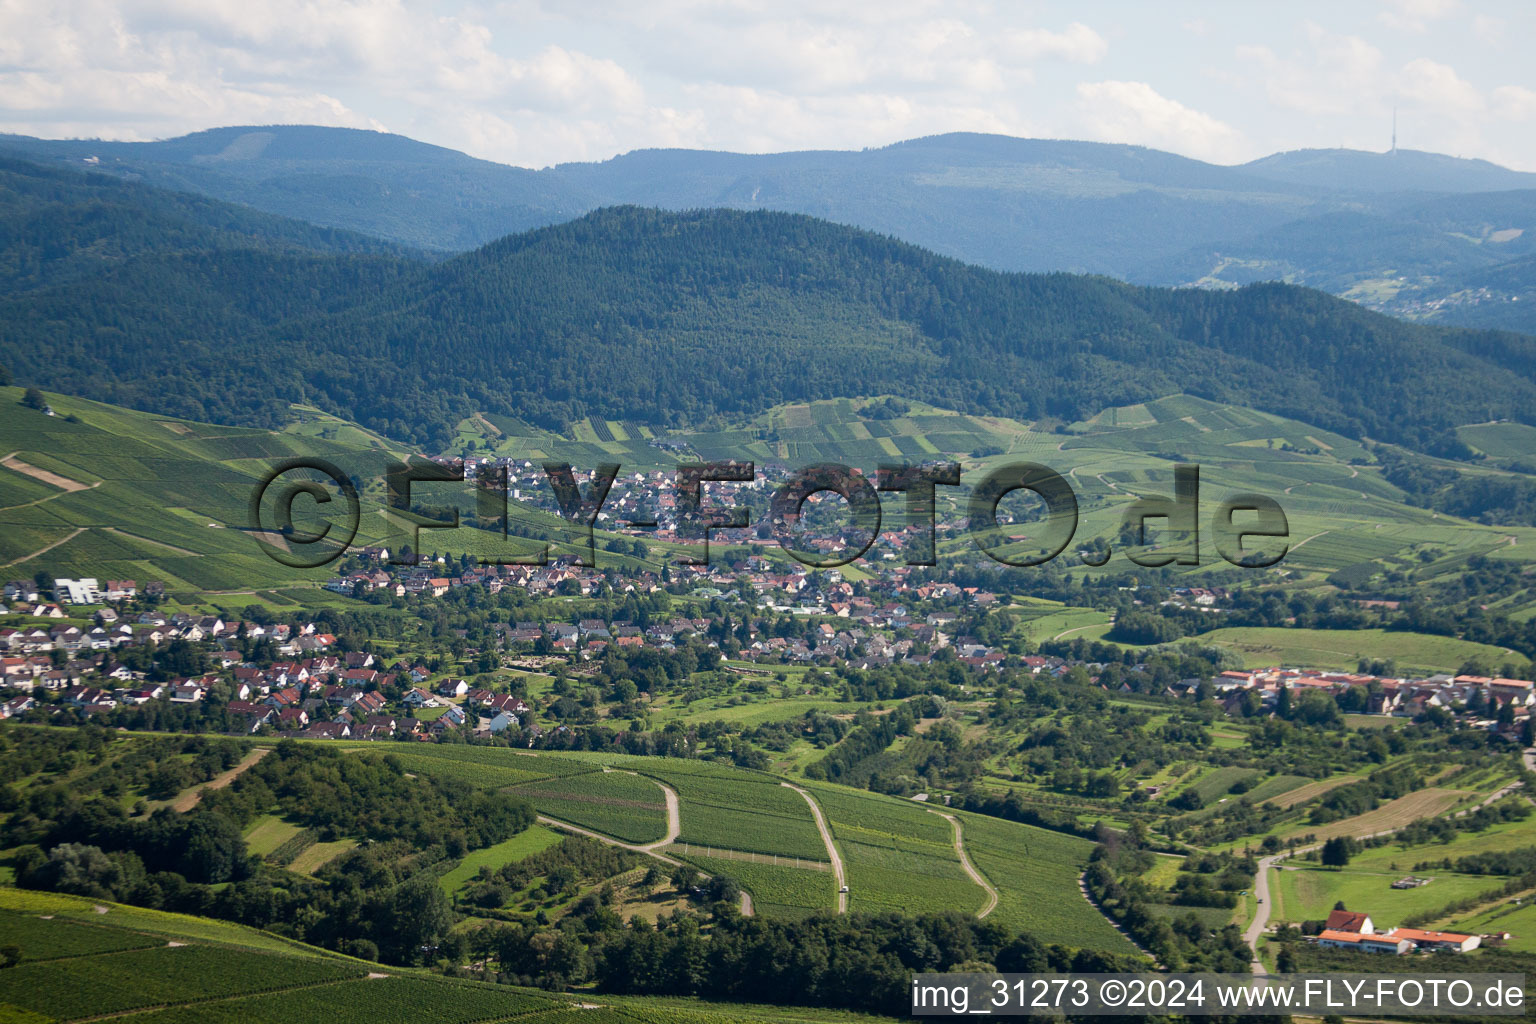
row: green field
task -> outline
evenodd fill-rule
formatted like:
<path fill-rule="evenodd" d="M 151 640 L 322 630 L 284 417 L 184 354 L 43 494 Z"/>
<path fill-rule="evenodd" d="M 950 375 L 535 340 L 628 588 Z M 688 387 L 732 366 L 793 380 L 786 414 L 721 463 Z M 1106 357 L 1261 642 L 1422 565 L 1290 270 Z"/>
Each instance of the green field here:
<path fill-rule="evenodd" d="M 1384 846 L 1367 849 L 1351 857 L 1350 869 L 1408 873 L 1419 863 L 1429 863 L 1486 853 L 1506 851 L 1536 845 L 1536 820 L 1528 819 L 1523 821 L 1507 822 L 1492 826 L 1480 832 L 1466 831 L 1458 832 L 1450 843 L 1436 842 L 1405 847 L 1395 842 Z M 1426 869 L 1423 873 L 1434 874 L 1434 870 Z"/>
<path fill-rule="evenodd" d="M 247 848 L 250 853 L 260 856 L 271 854 L 283 844 L 293 839 L 303 831 L 301 826 L 287 822 L 273 815 L 268 815 L 257 820 L 245 833 Z"/>
<path fill-rule="evenodd" d="M 1481 934 L 1496 932 L 1508 932 L 1512 935 L 1506 947 L 1517 951 L 1531 953 L 1536 952 L 1536 903 L 1528 896 L 1502 900 L 1494 906 L 1469 916 L 1457 918 L 1443 925 L 1445 930 L 1455 930 Z"/>
<path fill-rule="evenodd" d="M 1277 872 L 1272 878 L 1271 891 L 1278 901 L 1275 911 L 1277 919 L 1293 923 L 1325 918 L 1339 900 L 1349 909 L 1369 912 L 1378 928 L 1397 926 L 1408 916 L 1433 911 L 1457 901 L 1499 888 L 1503 880 L 1494 876 L 1457 875 L 1436 870 L 1422 873 L 1433 879 L 1428 885 L 1413 889 L 1393 890 L 1389 884 L 1403 873 L 1356 871 L 1353 867 L 1337 870 L 1304 865 Z"/>
<path fill-rule="evenodd" d="M 1238 652 L 1247 668 L 1290 666 L 1354 671 L 1361 659 L 1394 660 L 1401 672 L 1455 672 L 1467 661 L 1478 657 L 1497 667 L 1510 662 L 1523 670 L 1530 664 L 1524 656 L 1499 647 L 1435 635 L 1375 629 L 1350 630 L 1294 629 L 1279 627 L 1229 627 L 1198 635 L 1199 642 Z"/>
<path fill-rule="evenodd" d="M 536 824 L 507 840 L 467 854 L 455 867 L 440 877 L 439 882 L 443 889 L 450 894 L 461 888 L 465 883 L 474 878 L 483 866 L 494 870 L 506 864 L 520 861 L 561 841 L 561 834 Z"/>

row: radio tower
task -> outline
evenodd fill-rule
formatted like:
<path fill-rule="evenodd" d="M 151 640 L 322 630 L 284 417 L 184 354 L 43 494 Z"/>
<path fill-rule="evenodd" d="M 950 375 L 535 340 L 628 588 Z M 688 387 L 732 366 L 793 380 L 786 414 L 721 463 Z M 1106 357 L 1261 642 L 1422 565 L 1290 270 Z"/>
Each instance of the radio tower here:
<path fill-rule="evenodd" d="M 1392 126 L 1392 136 L 1391 147 L 1389 155 L 1395 156 L 1397 151 L 1397 108 L 1394 106 Z"/>

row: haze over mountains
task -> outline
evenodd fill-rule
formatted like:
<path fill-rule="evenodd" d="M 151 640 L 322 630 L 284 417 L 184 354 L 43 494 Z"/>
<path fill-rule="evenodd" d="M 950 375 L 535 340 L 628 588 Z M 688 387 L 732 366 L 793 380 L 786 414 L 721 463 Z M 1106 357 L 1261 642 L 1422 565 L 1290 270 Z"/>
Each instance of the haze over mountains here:
<path fill-rule="evenodd" d="M 755 155 L 678 150 L 641 150 L 599 163 L 571 164 L 535 171 L 487 162 L 397 136 L 353 130 L 298 126 L 218 129 L 158 143 L 60 142 L 0 136 L 0 152 L 101 170 L 441 253 L 466 251 L 510 233 L 570 220 L 603 206 L 631 204 L 677 210 L 713 207 L 798 212 L 883 233 L 959 259 L 999 270 L 1103 273 L 1136 283 L 1222 287 L 1267 279 L 1314 286 L 1392 313 L 1433 321 L 1536 332 L 1536 176 L 1477 161 L 1404 150 L 1388 154 L 1323 149 L 1278 154 L 1240 166 L 1223 167 L 1134 146 L 950 134 L 859 152 L 826 151 Z"/>
<path fill-rule="evenodd" d="M 1397 441 L 1428 451 L 1455 451 L 1454 426 L 1502 418 L 1536 423 L 1536 339 L 1511 333 L 1443 329 L 1406 323 L 1308 289 L 1266 284 L 1229 292 L 1137 288 L 1100 277 L 1004 274 L 961 263 L 890 238 L 804 216 L 766 211 L 606 209 L 439 261 L 401 252 L 357 234 L 302 224 L 227 204 L 100 175 L 12 160 L 0 165 L 0 358 L 22 382 L 140 408 L 217 422 L 272 426 L 286 420 L 290 402 L 304 401 L 425 448 L 443 445 L 461 419 L 481 410 L 556 428 L 590 415 L 673 427 L 752 415 L 782 402 L 891 393 L 974 413 L 1078 420 L 1101 409 L 1182 391 L 1280 413 L 1347 434 Z"/>

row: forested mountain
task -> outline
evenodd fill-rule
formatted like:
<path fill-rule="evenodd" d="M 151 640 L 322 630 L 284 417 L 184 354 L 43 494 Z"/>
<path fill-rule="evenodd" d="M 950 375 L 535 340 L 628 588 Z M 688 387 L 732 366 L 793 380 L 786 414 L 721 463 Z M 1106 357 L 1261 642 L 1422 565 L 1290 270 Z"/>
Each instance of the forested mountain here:
<path fill-rule="evenodd" d="M 510 233 L 567 221 L 599 207 L 632 204 L 679 210 L 713 207 L 792 211 L 889 234 L 945 255 L 1001 270 L 1103 273 L 1142 284 L 1227 286 L 1265 279 L 1308 284 L 1395 314 L 1438 322 L 1501 326 L 1536 333 L 1536 309 L 1518 271 L 1536 233 L 1536 176 L 1477 161 L 1404 150 L 1388 154 L 1326 149 L 1281 153 L 1237 167 L 1216 166 L 1141 147 L 956 133 L 861 151 L 818 151 L 755 155 L 683 150 L 642 150 L 597 163 L 567 164 L 536 171 L 497 164 L 397 136 L 346 129 L 294 126 L 217 129 L 157 143 L 48 141 L 0 135 L 0 151 L 77 168 L 90 168 L 441 252 L 463 252 Z"/>
<path fill-rule="evenodd" d="M 587 414 L 673 425 L 753 413 L 785 401 L 891 392 L 970 412 L 1076 419 L 1099 409 L 1181 391 L 1283 413 L 1332 429 L 1443 451 L 1451 426 L 1499 418 L 1536 422 L 1536 340 L 1516 335 L 1436 329 L 1403 323 L 1312 291 L 1272 284 L 1224 292 L 1159 290 L 1070 275 L 1010 275 L 968 266 L 891 239 L 801 216 L 716 210 L 677 214 L 623 207 L 502 240 L 446 262 L 300 248 L 286 241 L 302 227 L 284 227 L 270 247 L 208 229 L 222 208 L 209 203 L 201 220 L 157 205 L 162 194 L 107 179 L 37 170 L 53 187 L 0 191 L 0 221 L 24 223 L 51 245 L 45 254 L 0 259 L 37 268 L 14 278 L 0 304 L 0 357 L 23 382 L 147 409 L 225 422 L 272 424 L 290 401 L 306 401 L 423 446 L 441 445 L 461 417 L 480 409 L 555 427 Z M 107 222 L 129 222 L 142 240 L 86 273 L 89 256 L 118 236 L 85 214 L 98 208 Z"/>

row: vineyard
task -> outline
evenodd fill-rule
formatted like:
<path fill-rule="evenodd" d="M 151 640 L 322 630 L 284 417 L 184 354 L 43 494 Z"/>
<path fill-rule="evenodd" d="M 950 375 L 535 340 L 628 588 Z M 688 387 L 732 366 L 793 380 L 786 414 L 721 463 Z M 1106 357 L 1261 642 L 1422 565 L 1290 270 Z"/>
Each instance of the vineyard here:
<path fill-rule="evenodd" d="M 991 817 L 954 811 L 962 823 L 965 848 L 971 860 L 999 892 L 999 904 L 989 918 L 1010 928 L 1034 933 L 1040 940 L 1126 953 L 1134 951 L 1097 911 L 1088 905 L 1078 889 L 1078 878 L 1093 846 L 1088 840 Z"/>
<path fill-rule="evenodd" d="M 25 964 L 0 972 L 0 1002 L 65 1020 L 100 1015 L 164 1004 L 247 994 L 356 977 L 364 973 L 361 968 L 334 961 L 287 958 L 279 960 L 265 954 L 205 946 L 185 945 Z"/>
<path fill-rule="evenodd" d="M 407 752 L 390 752 L 389 756 L 395 758 L 407 772 L 429 774 L 463 781 L 482 788 L 499 789 L 545 779 L 595 771 L 597 767 L 568 758 L 519 754 L 508 749 L 451 745 L 423 744 L 414 746 Z"/>
<path fill-rule="evenodd" d="M 124 1024 L 412 1024 L 425 1020 L 453 1024 L 730 1024 L 746 1020 L 783 1021 L 818 1024 L 852 1020 L 848 1013 L 762 1006 L 730 1007 L 619 998 L 587 993 L 581 1006 L 548 993 L 457 979 L 338 957 L 247 928 L 189 916 L 101 903 L 73 896 L 0 888 L 0 944 L 20 948 L 22 963 L 0 972 L 0 1021 L 30 1024 L 77 1021 L 107 1016 Z M 807 901 L 790 879 L 780 884 L 771 872 L 741 880 L 780 899 Z M 792 872 L 830 885 L 828 873 Z M 785 903 L 783 914 L 803 914 L 809 910 Z M 251 944 L 275 946 L 282 954 L 252 950 Z M 866 1024 L 878 1024 L 887 1018 L 857 1017 Z"/>
<path fill-rule="evenodd" d="M 686 859 L 708 873 L 732 878 L 752 895 L 755 913 L 766 916 L 799 918 L 818 910 L 830 910 L 834 907 L 836 894 L 834 876 L 828 872 L 710 857 L 690 855 Z"/>
<path fill-rule="evenodd" d="M 919 804 L 906 804 L 891 798 L 826 786 L 815 786 L 813 790 L 829 819 L 832 831 L 846 862 L 850 910 L 875 912 L 893 910 L 917 913 L 956 910 L 971 914 L 980 910 L 987 899 L 984 891 L 966 876 L 954 852 L 951 825 Z"/>
<path fill-rule="evenodd" d="M 681 842 L 812 860 L 826 860 L 826 851 L 807 804 L 796 792 L 743 773 L 737 780 L 656 770 L 652 772 L 676 789 L 680 798 Z"/>
<path fill-rule="evenodd" d="M 516 792 L 530 800 L 541 813 L 634 843 L 649 843 L 664 839 L 666 832 L 666 810 L 662 790 L 652 780 L 624 772 L 588 772 L 584 774 L 542 780 L 518 788 Z"/>
<path fill-rule="evenodd" d="M 414 1024 L 426 1020 L 448 1024 L 466 1024 L 526 1014 L 549 1005 L 548 1001 L 499 987 L 476 985 L 456 985 L 430 979 L 391 977 L 347 981 L 340 984 L 139 1014 L 122 1019 L 128 1024 L 307 1024 L 322 1020 L 337 1024 Z M 539 1017 L 518 1016 L 518 1020 L 535 1020 Z"/>
<path fill-rule="evenodd" d="M 138 934 L 55 919 L 45 919 L 9 911 L 0 911 L 0 946 L 13 945 L 20 949 L 23 962 L 147 948 L 164 945 L 164 940 Z"/>

